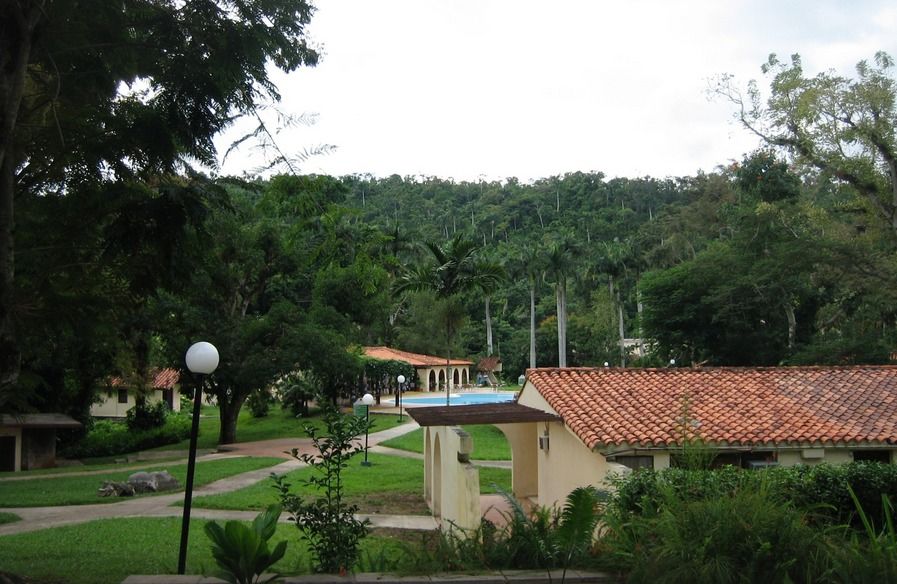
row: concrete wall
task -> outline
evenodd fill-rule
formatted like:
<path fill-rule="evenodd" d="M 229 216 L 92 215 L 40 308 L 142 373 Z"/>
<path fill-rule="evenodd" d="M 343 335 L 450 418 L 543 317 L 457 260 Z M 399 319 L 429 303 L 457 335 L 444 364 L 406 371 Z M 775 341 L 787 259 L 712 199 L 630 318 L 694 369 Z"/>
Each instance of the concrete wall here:
<path fill-rule="evenodd" d="M 22 434 L 22 457 L 21 470 L 29 470 L 55 467 L 55 459 L 56 433 L 55 429 L 35 428 L 24 428 Z"/>
<path fill-rule="evenodd" d="M 22 429 L 18 427 L 6 427 L 0 426 L 0 436 L 11 436 L 15 437 L 15 462 L 14 471 L 22 471 Z"/>
<path fill-rule="evenodd" d="M 474 529 L 480 525 L 480 506 L 479 475 L 478 469 L 469 462 L 469 456 L 472 451 L 472 440 L 468 434 L 458 427 L 427 427 L 424 433 L 425 496 L 432 513 L 440 522 L 443 529 L 451 529 L 455 527 L 463 529 Z"/>

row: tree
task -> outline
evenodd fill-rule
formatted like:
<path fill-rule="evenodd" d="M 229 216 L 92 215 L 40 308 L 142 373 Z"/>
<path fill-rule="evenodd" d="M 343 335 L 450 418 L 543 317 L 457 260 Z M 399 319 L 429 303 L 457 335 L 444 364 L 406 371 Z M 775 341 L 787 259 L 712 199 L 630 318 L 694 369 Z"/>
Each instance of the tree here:
<path fill-rule="evenodd" d="M 518 271 L 527 278 L 529 293 L 529 340 L 529 368 L 537 367 L 536 356 L 536 293 L 538 285 L 544 274 L 543 258 L 537 248 L 527 245 L 521 249 L 515 263 Z"/>
<path fill-rule="evenodd" d="M 567 278 L 574 268 L 574 262 L 578 249 L 569 238 L 565 238 L 561 241 L 553 243 L 548 249 L 545 259 L 546 271 L 553 278 L 555 286 L 557 306 L 558 355 L 558 366 L 562 368 L 567 367 Z"/>
<path fill-rule="evenodd" d="M 446 365 L 450 373 L 451 351 L 451 344 L 466 315 L 459 298 L 460 294 L 476 290 L 488 290 L 494 288 L 503 278 L 503 270 L 498 264 L 478 261 L 477 254 L 479 246 L 459 233 L 444 246 L 434 242 L 426 242 L 426 248 L 430 254 L 426 262 L 413 267 L 397 279 L 393 288 L 394 294 L 401 295 L 411 292 L 432 292 L 440 302 L 440 314 L 445 333 L 446 353 Z M 446 392 L 447 406 L 449 401 L 448 386 Z"/>
<path fill-rule="evenodd" d="M 794 54 L 789 63 L 782 63 L 774 53 L 762 67 L 763 73 L 770 77 L 770 94 L 764 106 L 756 81 L 750 81 L 746 97 L 733 85 L 731 76 L 724 76 L 716 89 L 717 93 L 732 101 L 738 108 L 736 116 L 745 127 L 769 144 L 782 149 L 794 157 L 795 161 L 827 174 L 851 186 L 856 192 L 890 228 L 892 237 L 897 238 L 897 104 L 897 86 L 892 75 L 894 60 L 883 51 L 874 55 L 873 64 L 863 60 L 856 65 L 857 79 L 848 79 L 827 71 L 810 78 L 805 76 L 800 55 Z"/>
<path fill-rule="evenodd" d="M 14 249 L 15 208 L 24 198 L 56 193 L 69 194 L 106 185 L 155 184 L 157 180 L 182 170 L 194 159 L 214 167 L 217 158 L 212 138 L 241 115 L 256 113 L 261 102 L 280 98 L 269 76 L 270 63 L 285 71 L 316 63 L 318 56 L 304 38 L 313 8 L 303 0 L 214 0 L 180 3 L 143 0 L 62 2 L 49 0 L 19 0 L 0 4 L 0 299 L 0 392 L 7 392 L 18 380 L 22 351 L 15 332 L 16 304 Z"/>

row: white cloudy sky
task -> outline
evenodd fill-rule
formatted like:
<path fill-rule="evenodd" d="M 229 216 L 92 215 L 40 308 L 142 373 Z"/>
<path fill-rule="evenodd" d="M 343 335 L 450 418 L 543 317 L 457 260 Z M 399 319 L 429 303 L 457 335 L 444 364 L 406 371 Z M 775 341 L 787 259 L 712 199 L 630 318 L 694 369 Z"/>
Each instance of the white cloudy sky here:
<path fill-rule="evenodd" d="M 498 179 L 511 176 L 526 180 L 577 170 L 600 170 L 610 176 L 671 176 L 693 174 L 739 158 L 757 144 L 732 121 L 730 105 L 706 97 L 710 79 L 721 73 L 733 73 L 741 82 L 760 77 L 760 66 L 772 51 L 784 57 L 799 52 L 809 73 L 831 68 L 850 75 L 856 62 L 883 49 L 897 57 L 897 3 L 882 1 L 809 1 L 541 0 L 318 0 L 309 35 L 324 48 L 319 66 L 275 77 L 283 95 L 282 109 L 293 114 L 318 113 L 318 124 L 281 133 L 278 143 L 288 152 L 323 143 L 336 145 L 334 153 L 307 161 L 301 171 L 339 175 L 358 173 L 438 176 L 457 180 Z M 259 165 L 245 149 L 229 157 L 221 171 L 238 174 Z"/>

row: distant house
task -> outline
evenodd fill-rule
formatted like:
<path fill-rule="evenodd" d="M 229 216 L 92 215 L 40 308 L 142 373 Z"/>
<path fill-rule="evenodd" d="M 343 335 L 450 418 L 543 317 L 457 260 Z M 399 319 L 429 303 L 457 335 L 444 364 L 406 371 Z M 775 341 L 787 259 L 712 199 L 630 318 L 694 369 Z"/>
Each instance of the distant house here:
<path fill-rule="evenodd" d="M 0 471 L 19 471 L 54 467 L 56 463 L 56 430 L 61 429 L 73 429 L 81 427 L 80 423 L 68 416 L 54 413 L 40 414 L 0 415 Z"/>
<path fill-rule="evenodd" d="M 499 385 L 499 382 L 496 373 L 502 372 L 502 363 L 500 357 L 492 355 L 482 358 L 477 365 L 478 379 L 478 384 L 481 376 L 484 377 L 490 386 L 495 387 Z"/>
<path fill-rule="evenodd" d="M 118 418 L 125 417 L 128 410 L 136 405 L 137 389 L 130 387 L 120 378 L 112 378 L 109 382 L 108 386 L 101 394 L 102 401 L 93 405 L 91 409 L 91 415 L 98 417 Z M 180 411 L 180 397 L 179 386 L 180 374 L 176 369 L 167 368 L 152 372 L 151 389 L 146 399 L 149 404 L 157 403 L 161 401 L 167 403 L 170 409 L 174 411 Z"/>
<path fill-rule="evenodd" d="M 415 409 L 409 413 L 424 427 L 425 469 L 428 501 L 437 516 L 445 509 L 433 505 L 441 496 L 439 483 L 459 474 L 458 456 L 443 447 L 457 442 L 451 434 L 461 432 L 456 426 L 475 423 L 495 423 L 508 438 L 512 448 L 512 488 L 515 495 L 546 506 L 560 504 L 576 486 L 604 484 L 609 473 L 638 468 L 665 468 L 675 463 L 684 443 L 698 440 L 717 454 L 716 463 L 746 467 L 847 462 L 857 460 L 897 463 L 897 366 L 659 369 L 592 368 L 530 369 L 516 403 Z M 469 517 L 443 517 L 463 525 Z"/>
<path fill-rule="evenodd" d="M 384 346 L 370 346 L 362 348 L 365 355 L 376 359 L 401 361 L 413 366 L 417 373 L 420 384 L 419 390 L 428 392 L 442 390 L 470 384 L 470 367 L 474 364 L 470 361 L 461 359 L 453 359 L 447 364 L 445 357 L 441 357 L 414 353 L 399 350 Z"/>

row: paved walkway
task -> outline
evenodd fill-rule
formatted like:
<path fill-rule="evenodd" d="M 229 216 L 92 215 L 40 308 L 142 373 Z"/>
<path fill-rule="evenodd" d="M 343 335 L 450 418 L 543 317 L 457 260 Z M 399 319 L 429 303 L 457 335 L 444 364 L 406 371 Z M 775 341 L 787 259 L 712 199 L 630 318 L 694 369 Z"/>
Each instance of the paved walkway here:
<path fill-rule="evenodd" d="M 0 525 L 0 536 L 32 531 L 108 518 L 182 516 L 181 506 L 171 506 L 184 500 L 183 491 L 171 494 L 140 497 L 114 503 L 45 507 L 0 508 L 0 511 L 13 513 L 21 517 L 21 521 Z M 271 473 L 284 474 L 305 465 L 291 456 L 290 451 L 295 448 L 300 453 L 314 453 L 310 439 L 291 438 L 232 444 L 227 446 L 225 452 L 202 456 L 197 460 L 211 460 L 241 456 L 267 456 L 285 458 L 281 464 L 224 478 L 194 490 L 195 497 L 234 491 L 267 479 Z M 433 530 L 439 527 L 435 519 L 428 515 L 404 515 L 360 514 L 359 517 L 368 519 L 374 527 L 422 530 Z M 422 454 L 380 446 L 379 443 L 416 430 L 419 426 L 414 421 L 369 435 L 369 451 L 423 460 Z M 501 495 L 481 495 L 481 512 L 494 523 L 503 523 L 510 506 Z M 254 511 L 218 510 L 193 507 L 191 516 L 196 518 L 226 520 L 234 519 L 251 520 L 258 514 Z M 173 463 L 169 461 L 161 464 L 130 465 L 112 469 L 44 475 L 29 478 L 55 478 L 106 473 L 121 470 L 139 470 Z M 510 461 L 473 461 L 479 466 L 510 468 Z M 18 477 L 9 477 L 0 480 L 25 480 Z M 289 517 L 281 516 L 281 522 L 287 522 Z"/>
<path fill-rule="evenodd" d="M 170 494 L 140 497 L 115 503 L 46 507 L 0 508 L 0 511 L 13 513 L 21 517 L 21 521 L 0 525 L 0 536 L 108 518 L 139 517 L 180 516 L 182 509 L 171 505 L 184 500 L 183 492 Z M 244 443 L 232 445 L 228 453 L 211 455 L 201 458 L 208 459 L 238 456 L 282 456 L 288 459 L 277 465 L 224 478 L 194 490 L 194 496 L 212 495 L 237 490 L 256 483 L 269 477 L 271 473 L 283 474 L 306 465 L 284 453 L 287 448 L 298 448 L 300 452 L 313 452 L 310 439 L 293 438 Z M 436 521 L 430 516 L 375 515 L 361 515 L 371 520 L 373 526 L 409 529 L 436 529 Z M 211 510 L 193 508 L 192 517 L 219 519 L 253 519 L 257 512 Z M 375 444 L 417 429 L 417 423 L 411 423 L 370 434 L 369 444 Z M 75 473 L 65 473 L 65 477 Z"/>

